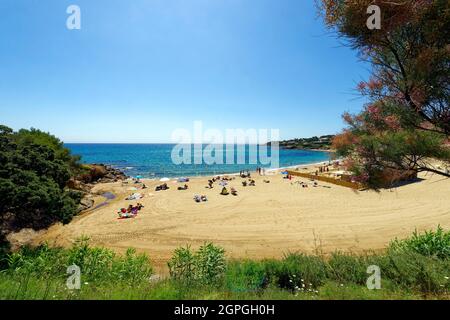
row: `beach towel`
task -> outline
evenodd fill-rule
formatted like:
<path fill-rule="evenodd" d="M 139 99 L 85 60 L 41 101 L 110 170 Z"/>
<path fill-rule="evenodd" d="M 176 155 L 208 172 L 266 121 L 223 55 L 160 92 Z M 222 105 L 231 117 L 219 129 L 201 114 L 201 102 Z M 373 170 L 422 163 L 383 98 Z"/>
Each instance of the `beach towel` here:
<path fill-rule="evenodd" d="M 142 195 L 139 193 L 135 193 L 126 198 L 126 200 L 137 200 L 142 198 Z"/>

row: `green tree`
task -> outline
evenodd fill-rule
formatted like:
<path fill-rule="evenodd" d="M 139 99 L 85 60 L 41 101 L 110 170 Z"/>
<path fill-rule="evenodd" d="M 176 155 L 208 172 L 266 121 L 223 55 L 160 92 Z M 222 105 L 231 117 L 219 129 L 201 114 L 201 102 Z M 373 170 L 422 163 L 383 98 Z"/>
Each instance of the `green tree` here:
<path fill-rule="evenodd" d="M 50 144 L 56 142 L 55 137 L 38 131 L 22 131 L 17 133 L 5 126 L 0 126 L 0 238 L 9 232 L 19 230 L 23 228 L 29 228 L 38 229 L 45 228 L 58 221 L 68 223 L 77 211 L 77 207 L 80 200 L 80 194 L 65 188 L 71 174 L 70 168 L 74 164 L 72 158 L 62 156 L 70 153 L 61 150 L 62 144 Z"/>
<path fill-rule="evenodd" d="M 364 107 L 363 111 L 355 115 L 344 114 L 344 118 L 348 125 L 344 133 L 334 138 L 334 146 L 340 154 L 349 157 L 349 167 L 356 172 L 357 178 L 374 186 L 378 184 L 380 175 L 387 169 L 421 171 L 427 171 L 450 177 L 448 171 L 437 166 L 429 159 L 436 159 L 448 166 L 450 161 L 449 141 L 450 127 L 449 88 L 450 60 L 450 3 L 446 0 L 415 1 L 353 0 L 322 0 L 318 2 L 326 24 L 346 44 L 358 51 L 360 58 L 371 65 L 372 71 L 369 80 L 360 82 L 357 89 L 369 101 Z M 378 5 L 381 11 L 381 29 L 370 30 L 366 25 L 369 15 L 366 11 L 370 5 Z"/>

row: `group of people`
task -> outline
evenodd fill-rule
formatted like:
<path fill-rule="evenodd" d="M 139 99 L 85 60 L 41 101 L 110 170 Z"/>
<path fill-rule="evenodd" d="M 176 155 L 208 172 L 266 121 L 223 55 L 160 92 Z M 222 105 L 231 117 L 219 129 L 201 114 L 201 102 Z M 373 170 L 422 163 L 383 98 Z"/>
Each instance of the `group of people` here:
<path fill-rule="evenodd" d="M 235 180 L 235 177 L 230 177 L 226 176 L 222 177 L 219 176 L 215 177 L 211 178 L 213 179 L 208 180 L 208 184 L 207 188 L 212 189 L 214 187 L 214 183 L 217 181 L 230 181 Z"/>
<path fill-rule="evenodd" d="M 251 178 L 251 174 L 250 174 L 249 170 L 241 170 L 240 173 L 240 177 L 243 178 Z"/>
<path fill-rule="evenodd" d="M 232 187 L 230 188 L 230 192 L 228 190 L 225 186 L 222 189 L 222 190 L 220 194 L 223 195 L 229 195 L 231 193 L 233 196 L 237 196 L 238 194 L 236 189 Z"/>
<path fill-rule="evenodd" d="M 131 204 L 127 207 L 129 208 L 121 208 L 118 213 L 120 219 L 127 218 L 132 218 L 136 216 L 140 210 L 144 207 L 141 203 L 137 203 L 136 207 Z"/>
<path fill-rule="evenodd" d="M 321 173 L 329 172 L 329 167 L 327 166 L 320 166 L 318 170 L 315 171 L 315 175 L 317 176 Z"/>
<path fill-rule="evenodd" d="M 260 175 L 265 175 L 265 168 L 259 167 L 257 167 L 256 172 Z"/>
<path fill-rule="evenodd" d="M 170 187 L 166 184 L 168 183 L 164 183 L 164 184 L 156 186 L 155 191 L 159 191 L 168 190 L 169 188 Z"/>
<path fill-rule="evenodd" d="M 206 195 L 195 195 L 194 197 L 194 201 L 199 203 L 200 202 L 206 202 L 207 200 L 207 199 Z"/>
<path fill-rule="evenodd" d="M 249 179 L 248 183 L 247 181 L 242 181 L 242 184 L 244 187 L 249 186 L 256 186 L 256 181 L 252 179 Z"/>

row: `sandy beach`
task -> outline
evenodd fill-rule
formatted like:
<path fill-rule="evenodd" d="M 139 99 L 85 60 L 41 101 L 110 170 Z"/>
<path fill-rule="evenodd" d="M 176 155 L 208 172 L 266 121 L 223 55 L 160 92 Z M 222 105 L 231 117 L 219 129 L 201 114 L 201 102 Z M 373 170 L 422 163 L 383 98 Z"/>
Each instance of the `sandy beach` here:
<path fill-rule="evenodd" d="M 228 184 L 238 190 L 238 196 L 220 196 L 221 187 L 216 183 L 213 189 L 206 189 L 208 177 L 191 178 L 187 191 L 176 190 L 184 183 L 168 182 L 170 190 L 155 192 L 155 186 L 162 182 L 146 180 L 147 189 L 134 191 L 130 190 L 134 185 L 124 185 L 120 182 L 96 185 L 93 191 L 100 193 L 111 192 L 117 195 L 115 199 L 107 201 L 102 197 L 96 198 L 96 209 L 88 211 L 77 217 L 68 225 L 55 225 L 35 239 L 36 243 L 47 241 L 51 244 L 67 246 L 82 235 L 90 236 L 92 245 L 104 246 L 123 253 L 129 246 L 148 253 L 155 265 L 163 269 L 175 248 L 189 244 L 195 248 L 209 240 L 224 247 L 229 258 L 279 258 L 289 251 L 316 252 L 329 253 L 337 250 L 355 252 L 383 249 L 393 238 L 409 236 L 415 229 L 422 230 L 434 228 L 439 224 L 446 229 L 450 228 L 450 180 L 434 175 L 420 175 L 418 181 L 395 188 L 378 192 L 372 191 L 360 191 L 321 182 L 315 188 L 308 179 L 294 177 L 290 182 L 279 173 L 261 177 L 252 171 L 252 177 L 257 182 L 255 187 L 242 187 L 243 178 L 237 177 Z M 117 211 L 121 208 L 139 202 L 145 206 L 134 219 L 118 219 Z M 133 192 L 141 192 L 145 197 L 138 201 L 129 201 L 124 199 Z M 196 194 L 208 196 L 208 202 L 196 203 L 192 198 Z M 309 183 L 309 188 L 302 188 L 298 182 Z M 271 183 L 263 183 L 266 178 Z"/>

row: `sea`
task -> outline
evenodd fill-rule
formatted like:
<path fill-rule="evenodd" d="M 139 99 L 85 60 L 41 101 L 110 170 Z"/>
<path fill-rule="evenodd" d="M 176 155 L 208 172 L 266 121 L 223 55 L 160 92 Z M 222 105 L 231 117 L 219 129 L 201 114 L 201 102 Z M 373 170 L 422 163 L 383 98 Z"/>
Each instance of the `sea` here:
<path fill-rule="evenodd" d="M 198 154 L 204 154 L 206 145 L 196 148 L 192 146 L 177 154 L 190 156 L 185 158 L 184 163 L 178 164 L 179 160 L 173 161 L 172 154 L 176 144 L 103 144 L 69 143 L 64 145 L 74 154 L 81 156 L 81 162 L 88 164 L 105 164 L 121 170 L 126 174 L 133 177 L 152 178 L 171 177 L 187 177 L 238 173 L 242 170 L 248 170 L 252 171 L 259 167 L 270 169 L 282 168 L 321 162 L 330 160 L 331 153 L 322 151 L 278 149 L 278 161 L 267 162 L 267 160 L 260 161 L 259 156 L 254 157 L 250 155 L 256 147 L 248 145 L 242 146 L 224 146 L 206 154 L 210 154 L 216 158 L 215 164 L 208 161 L 198 161 Z M 235 156 L 232 164 L 227 163 L 227 153 L 230 158 L 230 153 Z M 268 147 L 267 154 L 269 158 L 273 155 Z M 223 160 L 220 160 L 222 154 Z"/>

